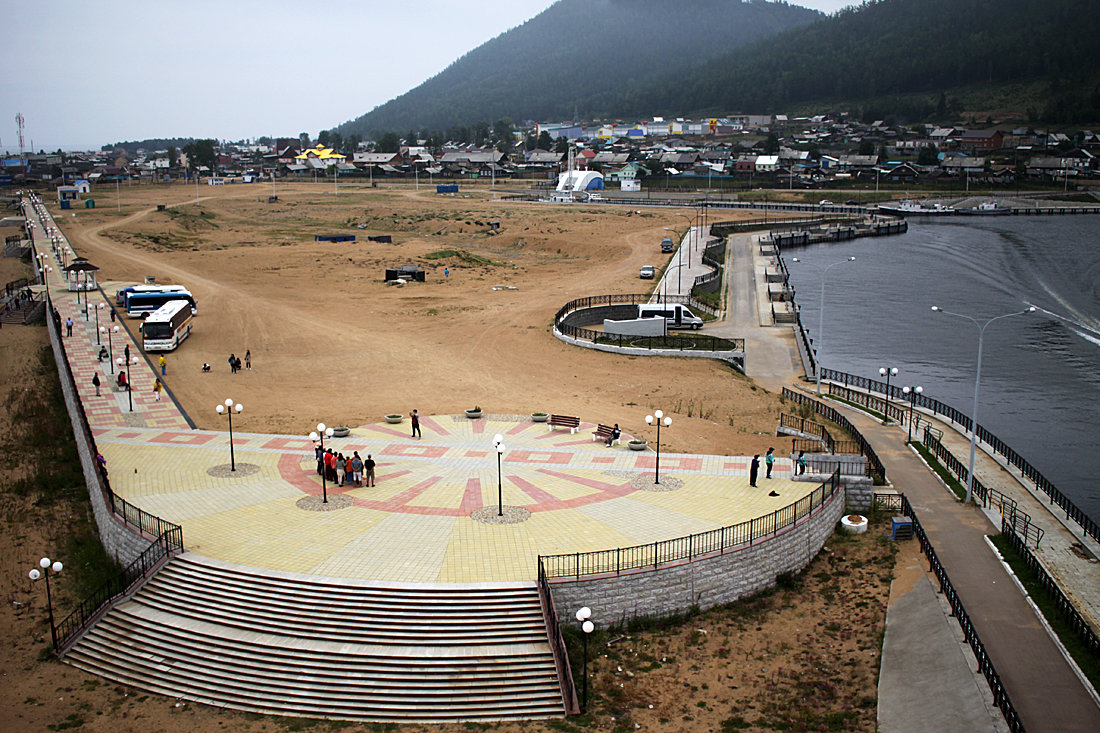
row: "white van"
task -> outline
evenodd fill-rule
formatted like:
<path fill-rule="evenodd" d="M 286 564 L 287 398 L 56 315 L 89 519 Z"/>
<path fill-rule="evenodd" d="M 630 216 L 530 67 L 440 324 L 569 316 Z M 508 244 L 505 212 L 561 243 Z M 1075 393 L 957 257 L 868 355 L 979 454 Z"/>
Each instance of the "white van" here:
<path fill-rule="evenodd" d="M 691 312 L 688 308 L 681 304 L 646 304 L 638 306 L 638 318 L 653 318 L 662 317 L 666 319 L 666 328 L 683 328 L 700 329 L 703 325 L 703 320 Z"/>

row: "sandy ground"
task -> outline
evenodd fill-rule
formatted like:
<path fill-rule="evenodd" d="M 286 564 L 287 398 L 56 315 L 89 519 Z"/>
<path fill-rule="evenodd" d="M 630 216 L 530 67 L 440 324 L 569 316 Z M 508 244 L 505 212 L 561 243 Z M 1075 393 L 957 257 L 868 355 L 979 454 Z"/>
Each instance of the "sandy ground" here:
<path fill-rule="evenodd" d="M 407 186 L 375 189 L 296 184 L 277 187 L 278 203 L 268 203 L 269 185 L 202 187 L 198 206 L 189 186 L 138 186 L 122 189 L 122 213 L 116 213 L 110 191 L 94 211 L 80 210 L 61 220 L 75 250 L 99 266 L 106 291 L 154 275 L 158 282 L 186 284 L 195 295 L 199 305 L 194 335 L 169 357 L 168 385 L 200 428 L 220 429 L 213 407 L 229 396 L 247 406 L 240 430 L 307 434 L 317 422 L 352 426 L 379 421 L 386 412 L 456 413 L 476 405 L 491 413 L 527 414 L 536 411 L 572 414 L 594 422 L 619 422 L 630 433 L 645 434 L 644 415 L 656 407 L 674 416 L 674 427 L 661 435 L 669 451 L 740 455 L 765 450 L 776 421 L 777 402 L 721 364 L 708 360 L 624 357 L 570 347 L 551 336 L 552 315 L 570 299 L 596 294 L 642 292 L 653 285 L 636 277 L 642 264 L 664 264 L 658 246 L 667 226 L 683 228 L 683 219 L 669 210 L 546 205 L 492 201 L 486 187 L 450 197 Z M 384 269 L 414 263 L 426 269 L 426 282 L 395 286 L 384 284 Z M 253 371 L 231 376 L 226 358 L 252 350 Z M 315 243 L 314 234 L 355 233 L 355 243 Z M 393 244 L 371 243 L 366 235 L 391 234 Z M 490 235 L 490 221 L 500 221 L 499 233 Z M 213 364 L 213 373 L 201 374 L 204 361 Z M 450 249 L 450 257 L 427 257 Z"/>

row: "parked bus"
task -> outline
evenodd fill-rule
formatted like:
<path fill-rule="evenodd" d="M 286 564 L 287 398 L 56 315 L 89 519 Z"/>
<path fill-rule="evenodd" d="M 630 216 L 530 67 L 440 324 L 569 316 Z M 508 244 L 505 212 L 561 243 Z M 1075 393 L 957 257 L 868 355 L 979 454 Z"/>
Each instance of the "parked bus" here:
<path fill-rule="evenodd" d="M 193 315 L 197 313 L 196 303 L 190 292 L 185 291 L 176 291 L 152 293 L 131 293 L 126 300 L 126 307 L 128 315 L 132 318 L 144 318 L 169 302 L 175 300 L 183 300 L 188 302 Z"/>
<path fill-rule="evenodd" d="M 171 351 L 177 348 L 191 333 L 193 314 L 188 300 L 176 299 L 168 302 L 149 315 L 141 326 L 144 351 Z"/>
<path fill-rule="evenodd" d="M 185 292 L 187 287 L 180 285 L 138 285 L 136 286 L 129 286 L 116 291 L 116 306 L 127 308 L 127 297 L 133 293 Z"/>

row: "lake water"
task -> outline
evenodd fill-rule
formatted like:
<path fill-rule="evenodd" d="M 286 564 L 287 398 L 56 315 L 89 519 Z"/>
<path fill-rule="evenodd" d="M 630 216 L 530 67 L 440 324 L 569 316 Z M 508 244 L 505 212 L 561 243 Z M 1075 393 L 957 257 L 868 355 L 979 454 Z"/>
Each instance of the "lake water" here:
<path fill-rule="evenodd" d="M 898 367 L 890 385 L 922 385 L 925 393 L 970 414 L 972 404 L 979 327 L 965 319 L 931 311 L 933 304 L 980 321 L 1035 305 L 1037 312 L 998 320 L 985 329 L 978 420 L 1032 463 L 1092 518 L 1100 522 L 1100 241 L 1100 215 L 1049 217 L 990 217 L 911 222 L 908 234 L 784 250 L 805 325 L 813 336 L 818 324 L 821 276 L 824 267 L 854 255 L 857 260 L 831 268 L 826 276 L 823 364 L 827 367 L 877 379 L 879 367 Z"/>

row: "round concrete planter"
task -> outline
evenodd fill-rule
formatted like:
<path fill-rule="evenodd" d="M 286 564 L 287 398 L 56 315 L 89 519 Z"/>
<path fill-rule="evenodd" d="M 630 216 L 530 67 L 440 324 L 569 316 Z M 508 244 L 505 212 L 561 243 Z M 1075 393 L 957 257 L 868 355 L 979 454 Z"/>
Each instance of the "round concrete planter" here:
<path fill-rule="evenodd" d="M 638 451 L 644 451 L 647 447 L 647 442 L 644 440 L 633 440 L 628 442 L 628 446 L 631 450 Z"/>
<path fill-rule="evenodd" d="M 532 421 L 536 423 L 547 423 L 549 416 L 547 413 L 532 413 L 531 416 Z"/>
<path fill-rule="evenodd" d="M 842 516 L 841 523 L 841 531 L 848 534 L 860 534 L 866 532 L 868 527 L 868 522 L 867 518 L 861 515 L 853 514 Z"/>
<path fill-rule="evenodd" d="M 390 424 L 398 424 L 402 422 L 404 416 L 401 414 L 389 414 L 385 416 L 386 422 Z"/>
<path fill-rule="evenodd" d="M 333 437 L 347 437 L 350 433 L 350 427 L 344 426 L 333 428 Z"/>
<path fill-rule="evenodd" d="M 479 409 L 473 410 L 468 408 L 465 412 L 466 417 L 470 419 L 479 419 L 482 415 L 482 411 Z"/>

